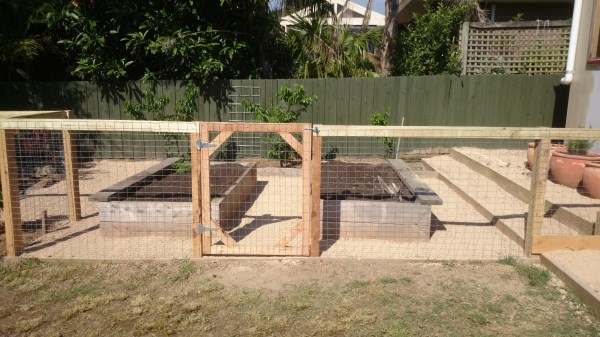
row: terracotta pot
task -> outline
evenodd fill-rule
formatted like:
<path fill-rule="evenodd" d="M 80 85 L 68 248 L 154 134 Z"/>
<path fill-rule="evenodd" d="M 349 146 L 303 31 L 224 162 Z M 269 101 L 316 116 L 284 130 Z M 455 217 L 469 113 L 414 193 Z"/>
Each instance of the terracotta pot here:
<path fill-rule="evenodd" d="M 552 154 L 550 161 L 550 171 L 552 179 L 555 182 L 571 188 L 577 188 L 582 181 L 584 167 L 586 162 L 593 162 L 600 163 L 600 156 L 577 155 L 569 154 L 551 150 Z"/>
<path fill-rule="evenodd" d="M 592 198 L 600 199 L 600 162 L 586 162 L 585 167 L 583 171 L 583 185 L 585 193 Z"/>
<path fill-rule="evenodd" d="M 528 143 L 527 162 L 528 167 L 529 169 L 533 169 L 535 162 L 535 143 Z M 551 144 L 551 150 L 548 156 L 550 159 L 551 157 L 551 151 L 555 151 L 563 153 L 568 153 L 568 147 L 564 145 L 560 144 Z"/>

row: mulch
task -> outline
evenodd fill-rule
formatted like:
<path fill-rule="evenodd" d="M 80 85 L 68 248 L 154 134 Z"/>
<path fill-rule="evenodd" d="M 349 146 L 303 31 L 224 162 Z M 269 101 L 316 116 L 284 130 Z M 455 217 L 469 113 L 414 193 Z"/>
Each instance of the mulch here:
<path fill-rule="evenodd" d="M 159 200 L 182 201 L 190 201 L 192 196 L 191 177 L 191 172 L 174 172 L 164 175 L 156 175 L 148 184 L 129 194 L 126 199 L 131 201 L 136 200 Z M 210 166 L 210 174 L 211 198 L 224 196 L 223 195 L 247 169 L 245 166 L 235 163 L 224 163 Z"/>

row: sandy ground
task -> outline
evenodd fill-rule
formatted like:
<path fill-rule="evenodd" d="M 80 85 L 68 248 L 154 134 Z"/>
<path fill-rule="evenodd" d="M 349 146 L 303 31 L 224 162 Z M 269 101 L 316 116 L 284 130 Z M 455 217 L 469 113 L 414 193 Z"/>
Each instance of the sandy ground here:
<path fill-rule="evenodd" d="M 444 184 L 436 179 L 430 179 L 426 181 L 445 201 L 444 205 L 433 207 L 435 229 L 429 242 L 398 242 L 379 240 L 342 239 L 332 242 L 322 242 L 322 256 L 329 257 L 431 259 L 495 259 L 506 256 L 521 256 L 521 249 L 502 234 Z M 25 255 L 48 258 L 103 259 L 115 260 L 124 259 L 166 259 L 190 257 L 191 239 L 155 235 L 138 237 L 103 237 L 98 226 L 97 205 L 82 198 L 84 220 L 76 222 L 66 220 L 66 202 L 64 181 L 45 189 L 31 192 L 29 197 L 22 201 L 23 210 L 31 220 L 42 209 L 48 209 L 49 213 L 61 219 L 57 228 L 29 247 Z M 301 234 L 291 241 L 288 248 L 282 248 L 276 245 L 300 221 L 301 209 L 301 178 L 297 169 L 284 169 L 271 168 L 259 170 L 258 179 L 262 187 L 261 192 L 248 211 L 241 225 L 229 232 L 238 242 L 237 248 L 218 245 L 212 247 L 214 254 L 282 254 L 300 254 Z M 83 196 L 87 196 L 154 164 L 157 161 L 128 161 L 107 160 L 97 162 L 81 170 L 81 187 Z"/>

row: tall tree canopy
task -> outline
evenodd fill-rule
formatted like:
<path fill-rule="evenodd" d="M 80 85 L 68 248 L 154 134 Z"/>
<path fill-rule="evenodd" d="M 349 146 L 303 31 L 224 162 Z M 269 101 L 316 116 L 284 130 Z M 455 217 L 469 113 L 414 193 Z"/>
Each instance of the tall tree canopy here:
<path fill-rule="evenodd" d="M 220 78 L 245 77 L 259 77 L 263 75 L 285 75 L 286 65 L 277 64 L 277 53 L 285 53 L 286 49 L 277 20 L 270 10 L 267 0 L 243 1 L 224 0 L 200 1 L 178 0 L 150 0 L 146 1 L 126 0 L 83 1 L 74 1 L 50 17 L 49 22 L 51 28 L 60 32 L 65 38 L 60 41 L 67 51 L 75 55 L 76 68 L 72 71 L 80 78 L 90 80 L 123 79 L 137 79 L 144 76 L 159 79 L 181 78 L 208 81 Z"/>

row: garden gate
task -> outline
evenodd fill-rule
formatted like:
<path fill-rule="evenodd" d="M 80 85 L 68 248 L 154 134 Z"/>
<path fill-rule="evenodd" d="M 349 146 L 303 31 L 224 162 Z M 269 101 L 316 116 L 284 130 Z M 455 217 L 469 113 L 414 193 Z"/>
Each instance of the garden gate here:
<path fill-rule="evenodd" d="M 191 136 L 192 156 L 192 184 L 193 220 L 195 225 L 193 245 L 193 256 L 212 255 L 295 255 L 309 256 L 310 252 L 311 170 L 311 148 L 312 130 L 310 124 L 276 124 L 201 122 L 200 133 Z M 282 151 L 286 160 L 264 160 L 265 156 L 244 159 L 236 162 L 236 143 L 228 140 L 236 133 L 251 133 L 262 134 L 264 150 L 269 146 L 276 146 L 267 151 Z M 290 167 L 282 169 L 283 163 Z"/>

